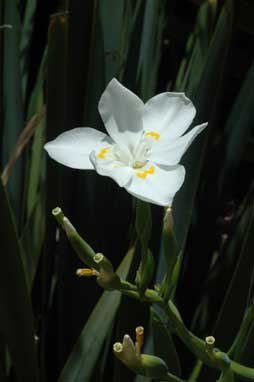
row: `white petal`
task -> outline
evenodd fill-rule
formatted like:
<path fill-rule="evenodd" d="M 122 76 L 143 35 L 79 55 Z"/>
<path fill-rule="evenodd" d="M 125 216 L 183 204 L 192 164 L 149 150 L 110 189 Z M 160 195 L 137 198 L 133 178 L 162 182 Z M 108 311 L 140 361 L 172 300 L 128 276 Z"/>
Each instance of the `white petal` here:
<path fill-rule="evenodd" d="M 126 166 L 124 166 L 121 162 L 121 164 L 112 158 L 110 154 L 105 156 L 105 158 L 101 159 L 98 156 L 98 152 L 93 151 L 90 156 L 90 159 L 97 173 L 101 175 L 110 177 L 121 187 L 125 186 L 129 181 L 131 177 L 132 173 L 132 169 L 130 167 Z"/>
<path fill-rule="evenodd" d="M 190 100 L 182 93 L 166 92 L 158 95 L 152 98 L 145 104 L 143 117 L 144 129 L 147 133 L 151 131 L 160 134 L 161 138 L 166 138 L 172 140 L 181 136 L 189 127 L 196 113 L 196 109 Z"/>
<path fill-rule="evenodd" d="M 51 158 L 64 165 L 72 168 L 79 169 L 94 169 L 94 168 L 89 158 L 90 153 L 94 150 L 100 150 L 107 146 L 111 145 L 113 142 L 111 138 L 105 134 L 97 130 L 87 127 L 83 128 L 76 128 L 65 132 L 61 134 L 55 139 L 47 143 L 44 147 L 48 153 Z"/>
<path fill-rule="evenodd" d="M 149 159 L 154 162 L 161 165 L 174 165 L 178 164 L 181 159 L 183 155 L 197 136 L 204 130 L 208 123 L 204 123 L 195 127 L 183 136 L 175 140 L 174 142 L 170 143 L 165 142 L 162 140 L 154 143 L 151 149 L 151 154 L 149 155 Z"/>
<path fill-rule="evenodd" d="M 101 97 L 98 108 L 108 133 L 113 139 L 118 144 L 128 148 L 130 152 L 133 150 L 142 135 L 143 127 L 142 117 L 144 105 L 142 101 L 133 93 L 122 85 L 115 79 L 112 79 L 105 90 Z"/>
<path fill-rule="evenodd" d="M 155 204 L 163 206 L 171 206 L 176 192 L 177 192 L 182 185 L 185 177 L 185 171 L 184 167 L 180 165 L 169 167 L 165 169 L 149 161 L 145 167 L 146 168 L 138 169 L 134 170 L 134 173 L 129 183 L 124 187 L 129 193 L 142 200 Z M 145 176 L 145 170 L 147 174 Z"/>

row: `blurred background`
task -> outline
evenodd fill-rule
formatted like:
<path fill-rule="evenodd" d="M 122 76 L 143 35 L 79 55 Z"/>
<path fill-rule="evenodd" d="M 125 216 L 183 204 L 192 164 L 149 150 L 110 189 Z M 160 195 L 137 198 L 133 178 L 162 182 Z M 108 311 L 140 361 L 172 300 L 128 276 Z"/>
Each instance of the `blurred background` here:
<path fill-rule="evenodd" d="M 209 121 L 208 128 L 194 143 L 182 160 L 187 170 L 186 182 L 177 195 L 173 208 L 175 233 L 181 249 L 181 264 L 177 272 L 174 299 L 187 325 L 200 337 L 213 334 L 219 347 L 226 351 L 230 348 L 239 328 L 246 310 L 253 302 L 254 228 L 253 189 L 254 149 L 253 125 L 254 121 L 254 3 L 250 0 L 68 0 L 0 0 L 0 163 L 1 167 L 0 204 L 0 380 L 5 382 L 20 381 L 79 381 L 148 382 L 147 378 L 136 377 L 112 357 L 112 342 L 121 340 L 124 333 L 133 333 L 135 326 L 143 324 L 146 329 L 146 350 L 153 353 L 153 337 L 149 328 L 148 307 L 111 292 L 103 294 L 94 279 L 76 278 L 75 271 L 81 264 L 51 215 L 52 208 L 60 206 L 82 235 L 96 251 L 104 253 L 117 268 L 129 248 L 133 235 L 133 207 L 131 197 L 109 178 L 97 176 L 94 172 L 72 170 L 47 159 L 42 146 L 63 131 L 80 126 L 90 126 L 105 131 L 96 106 L 108 82 L 115 77 L 145 101 L 157 93 L 168 91 L 184 91 L 198 109 L 194 124 Z M 168 363 L 171 371 L 185 379 L 215 381 L 217 374 L 201 366 L 179 341 L 171 338 Z M 152 206 L 154 234 L 150 243 L 158 265 L 153 283 L 162 281 L 164 269 L 160 240 L 163 209 Z M 254 325 L 250 324 L 244 343 L 234 358 L 254 367 Z M 139 259 L 135 258 L 128 268 L 129 279 L 134 279 Z"/>

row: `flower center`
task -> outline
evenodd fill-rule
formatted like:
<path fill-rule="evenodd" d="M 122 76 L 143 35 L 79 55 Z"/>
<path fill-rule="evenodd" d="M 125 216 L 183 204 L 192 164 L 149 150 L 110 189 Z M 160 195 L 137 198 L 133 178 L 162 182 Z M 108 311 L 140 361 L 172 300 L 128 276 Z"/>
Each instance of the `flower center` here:
<path fill-rule="evenodd" d="M 134 169 L 139 169 L 144 167 L 148 161 L 150 153 L 150 147 L 149 143 L 146 139 L 142 139 L 133 151 L 134 152 L 127 152 L 117 145 L 114 146 L 114 154 L 115 160 L 122 163 L 122 165 L 131 167 Z"/>
<path fill-rule="evenodd" d="M 106 147 L 101 150 L 97 155 L 98 158 L 113 161 L 115 168 L 122 167 L 130 167 L 134 169 L 141 169 L 145 167 L 148 163 L 152 147 L 155 142 L 160 139 L 160 135 L 152 130 L 151 132 L 145 133 L 138 143 L 134 149 L 130 150 L 117 144 L 114 144 L 113 147 Z"/>

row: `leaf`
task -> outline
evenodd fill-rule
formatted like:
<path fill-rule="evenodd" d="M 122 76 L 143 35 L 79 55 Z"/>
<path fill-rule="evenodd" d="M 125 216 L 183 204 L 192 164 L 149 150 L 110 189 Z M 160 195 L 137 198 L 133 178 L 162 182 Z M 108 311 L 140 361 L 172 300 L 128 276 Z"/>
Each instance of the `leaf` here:
<path fill-rule="evenodd" d="M 171 334 L 166 326 L 161 319 L 159 314 L 151 307 L 151 326 L 152 334 L 154 349 L 154 354 L 159 357 L 163 359 L 166 363 L 169 369 L 169 372 L 180 377 L 181 373 L 181 368 L 179 358 L 177 353 L 175 347 Z"/>
<path fill-rule="evenodd" d="M 229 348 L 232 340 L 235 336 L 242 320 L 248 297 L 250 282 L 252 275 L 252 270 L 254 266 L 253 250 L 254 246 L 254 202 L 247 211 L 248 217 L 242 244 L 237 262 L 230 284 L 228 288 L 215 326 L 214 335 L 219 346 L 223 346 L 223 348 Z M 229 321 L 231 325 L 228 325 Z"/>
<path fill-rule="evenodd" d="M 43 170 L 42 154 L 45 137 L 46 119 L 44 118 L 37 127 L 34 134 L 28 166 L 26 178 L 27 178 L 26 193 L 26 212 L 28 219 L 32 212 L 36 202 L 38 189 L 40 180 L 42 178 Z M 43 89 L 45 78 L 45 74 L 47 59 L 47 48 L 46 48 L 43 56 L 37 80 L 34 89 L 30 98 L 29 103 L 28 118 L 30 118 L 42 109 L 44 105 L 44 93 Z"/>
<path fill-rule="evenodd" d="M 197 15 L 197 19 L 193 33 L 189 37 L 186 49 L 186 58 L 183 59 L 180 67 L 176 81 L 176 91 L 184 91 L 188 94 L 193 94 L 199 84 L 202 73 L 205 63 L 207 54 L 214 29 L 216 19 L 217 1 L 204 1 L 200 7 Z"/>
<path fill-rule="evenodd" d="M 20 55 L 21 59 L 20 62 L 22 81 L 22 88 L 23 100 L 26 96 L 27 87 L 29 59 L 29 52 L 31 37 L 33 31 L 33 27 L 34 23 L 33 22 L 34 16 L 36 9 L 37 4 L 37 0 L 29 0 L 26 2 L 26 6 L 25 13 L 22 28 L 20 46 Z"/>
<path fill-rule="evenodd" d="M 249 352 L 253 353 L 252 348 L 252 343 L 253 339 L 254 319 L 253 321 L 254 316 L 254 312 L 252 303 L 246 310 L 243 317 L 240 327 L 232 345 L 228 353 L 230 358 L 237 362 L 244 363 L 242 364 L 247 365 L 250 363 L 246 361 L 246 356 Z M 250 366 L 253 366 L 253 356 L 250 357 L 251 361 Z"/>
<path fill-rule="evenodd" d="M 34 331 L 33 327 L 34 321 L 32 307 L 27 284 L 24 265 L 22 261 L 21 251 L 14 222 L 5 190 L 0 179 L 0 208 L 2 220 L 0 227 L 1 257 L 0 255 L 0 323 L 1 329 L 4 334 L 4 338 L 9 349 L 17 381 L 22 382 L 26 382 L 29 380 L 38 381 L 38 374 L 36 353 L 34 341 Z"/>
<path fill-rule="evenodd" d="M 199 185 L 200 174 L 202 169 L 210 134 L 214 134 L 213 130 L 216 128 L 220 107 L 221 89 L 223 82 L 230 45 L 232 33 L 233 17 L 233 5 L 229 0 L 221 10 L 209 48 L 201 60 L 196 61 L 195 65 L 190 71 L 187 67 L 189 84 L 186 89 L 180 89 L 188 92 L 187 95 L 191 98 L 197 110 L 197 118 L 195 118 L 193 125 L 208 121 L 208 126 L 192 144 L 181 161 L 186 170 L 186 174 L 184 183 L 182 187 L 175 197 L 173 206 L 174 228 L 177 241 L 181 249 L 183 255 L 194 208 L 195 200 Z M 165 262 L 161 254 L 158 268 L 157 277 L 157 281 L 160 283 L 164 276 Z M 174 277 L 174 283 L 177 284 L 183 256 L 181 254 Z M 200 78 L 198 85 L 196 82 L 197 77 Z M 196 43 L 200 46 L 200 41 Z M 189 65 L 194 64 L 190 61 Z"/>
<path fill-rule="evenodd" d="M 125 0 L 100 0 L 99 5 L 100 17 L 102 25 L 103 40 L 104 44 L 105 68 L 105 82 L 107 83 L 114 77 L 119 73 L 123 57 L 121 57 L 121 35 L 123 27 L 124 19 L 124 10 Z M 114 23 L 111 21 L 114 20 Z"/>
<path fill-rule="evenodd" d="M 164 23 L 165 13 L 164 15 L 165 1 L 159 2 L 151 0 L 146 0 L 145 5 L 143 28 L 141 36 L 139 59 L 137 71 L 137 80 L 140 80 L 140 93 L 144 102 L 153 96 L 156 88 L 156 83 L 160 59 L 162 33 L 164 29 Z"/>
<path fill-rule="evenodd" d="M 29 288 L 31 292 L 33 283 L 43 246 L 44 242 L 45 232 L 45 196 L 42 190 L 38 196 L 37 201 L 29 218 L 27 222 L 22 231 L 22 234 L 20 240 L 21 245 L 24 249 L 23 254 L 23 259 L 26 268 L 29 281 Z"/>
<path fill-rule="evenodd" d="M 4 53 L 3 96 L 4 128 L 2 134 L 2 154 L 1 163 L 5 166 L 14 147 L 17 139 L 24 125 L 23 106 L 21 83 L 19 48 L 19 41 L 21 29 L 20 19 L 15 1 L 7 1 L 5 5 L 5 11 L 4 20 L 5 24 L 9 24 L 13 27 L 4 30 Z M 14 209 L 15 217 L 19 220 L 21 211 L 22 170 L 21 161 L 19 161 L 15 166 L 8 187 L 11 204 Z"/>
<path fill-rule="evenodd" d="M 121 294 L 117 291 L 109 292 L 105 291 L 98 302 L 84 327 L 80 336 L 64 368 L 61 373 L 59 380 L 61 382 L 77 382 L 89 380 L 91 376 L 101 350 L 118 308 L 121 300 Z M 130 250 L 121 263 L 117 271 L 118 275 L 123 279 L 127 276 L 133 256 L 133 250 Z"/>
<path fill-rule="evenodd" d="M 199 179 L 209 135 L 210 131 L 214 128 L 219 108 L 220 92 L 223 81 L 226 62 L 231 39 L 233 16 L 233 11 L 231 1 L 228 1 L 224 6 L 219 17 L 213 37 L 206 56 L 199 84 L 193 94 L 189 94 L 198 112 L 198 118 L 195 119 L 195 124 L 207 121 L 209 121 L 208 127 L 195 141 L 184 156 L 182 162 L 186 169 L 186 175 L 184 185 L 178 193 L 175 200 L 174 207 L 174 226 L 177 240 L 180 246 L 184 248 L 188 232 L 192 214 L 196 192 L 198 187 Z"/>
<path fill-rule="evenodd" d="M 254 116 L 253 112 L 254 108 L 254 64 L 252 64 L 245 78 L 232 109 L 227 120 L 225 128 L 226 141 L 225 156 L 223 163 L 223 170 L 220 175 L 220 191 L 224 190 L 224 184 L 226 184 L 228 188 L 232 187 L 234 179 L 234 173 L 240 163 L 246 143 L 251 133 L 251 130 L 253 126 Z"/>

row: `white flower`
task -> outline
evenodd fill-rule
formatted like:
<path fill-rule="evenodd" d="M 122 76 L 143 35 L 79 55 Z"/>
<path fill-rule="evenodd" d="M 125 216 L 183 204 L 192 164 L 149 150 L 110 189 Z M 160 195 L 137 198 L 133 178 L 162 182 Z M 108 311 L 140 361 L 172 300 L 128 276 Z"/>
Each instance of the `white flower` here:
<path fill-rule="evenodd" d="M 171 205 L 175 194 L 183 183 L 185 175 L 185 169 L 179 162 L 184 153 L 198 134 L 206 127 L 207 123 L 195 127 L 185 135 L 183 135 L 190 125 L 196 113 L 195 108 L 190 100 L 182 93 L 173 93 L 167 92 L 159 94 L 152 98 L 145 104 L 134 94 L 119 83 L 116 79 L 112 79 L 102 95 L 99 104 L 99 111 L 109 136 L 89 127 L 77 128 L 64 132 L 54 140 L 47 143 L 45 148 L 50 156 L 55 160 L 69 167 L 77 169 L 94 169 L 101 175 L 108 176 L 115 180 L 120 187 L 124 187 L 129 193 L 142 200 L 164 206 Z"/>

